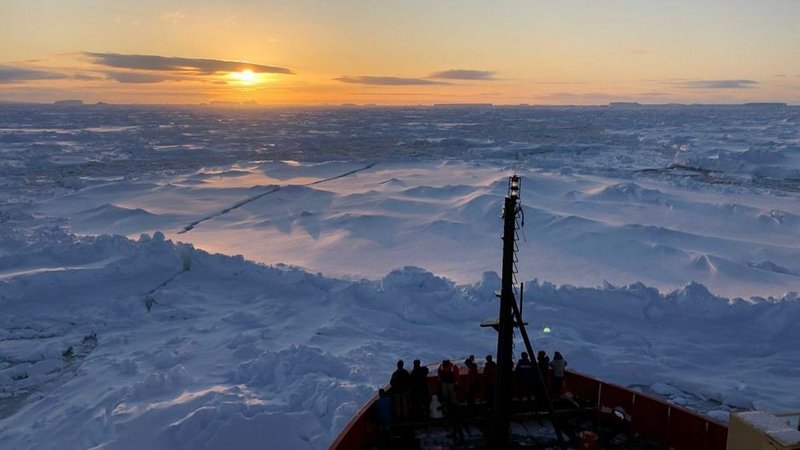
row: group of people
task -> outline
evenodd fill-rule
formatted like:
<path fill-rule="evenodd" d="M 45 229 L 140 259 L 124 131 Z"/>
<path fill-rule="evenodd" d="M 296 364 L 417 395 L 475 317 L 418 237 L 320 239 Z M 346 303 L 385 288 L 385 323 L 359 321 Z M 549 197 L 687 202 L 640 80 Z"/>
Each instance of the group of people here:
<path fill-rule="evenodd" d="M 379 389 L 379 397 L 375 404 L 375 411 L 382 440 L 388 439 L 389 431 L 394 419 L 406 419 L 412 417 L 427 417 L 430 406 L 431 398 L 427 383 L 429 369 L 421 364 L 419 360 L 414 360 L 411 372 L 405 369 L 404 360 L 398 360 L 397 367 L 390 378 L 391 396 L 383 389 Z"/>
<path fill-rule="evenodd" d="M 493 361 L 491 355 L 487 355 L 484 365 L 483 374 L 479 373 L 478 365 L 475 361 L 475 356 L 471 355 L 465 360 L 466 372 L 466 379 L 465 400 L 468 406 L 474 407 L 482 385 L 484 389 L 484 398 L 490 399 L 493 398 L 493 389 L 496 372 L 496 365 Z M 439 384 L 439 398 L 444 408 L 446 409 L 459 403 L 456 389 L 460 371 L 457 365 L 446 359 L 440 365 L 437 370 L 437 377 Z"/>
<path fill-rule="evenodd" d="M 555 351 L 552 361 L 544 351 L 539 351 L 535 363 L 530 359 L 527 352 L 522 352 L 515 368 L 515 375 L 518 383 L 520 396 L 522 400 L 530 401 L 543 399 L 549 378 L 552 398 L 559 398 L 562 392 L 563 384 L 567 362 L 563 357 L 560 352 Z"/>
<path fill-rule="evenodd" d="M 404 360 L 399 360 L 390 380 L 391 397 L 381 388 L 377 405 L 379 422 L 389 424 L 394 418 L 400 420 L 432 417 L 435 413 L 431 408 L 432 397 L 428 385 L 429 368 L 421 365 L 420 360 L 414 360 L 410 373 L 405 367 Z M 559 352 L 555 352 L 552 361 L 544 351 L 539 351 L 535 362 L 531 360 L 526 352 L 522 352 L 514 370 L 520 396 L 525 400 L 543 399 L 549 378 L 552 398 L 560 398 L 567 362 Z M 465 400 L 469 407 L 474 407 L 478 395 L 483 389 L 483 397 L 489 405 L 493 405 L 497 365 L 490 354 L 485 357 L 482 374 L 473 354 L 465 360 L 466 379 Z M 460 373 L 459 366 L 445 358 L 439 366 L 436 373 L 439 387 L 438 398 L 444 412 L 459 404 L 457 389 Z"/>
<path fill-rule="evenodd" d="M 397 363 L 397 368 L 393 373 L 389 383 L 391 387 L 394 413 L 395 417 L 402 419 L 413 417 L 427 417 L 431 398 L 427 383 L 427 378 L 430 370 L 425 366 L 422 366 L 420 360 L 413 360 L 413 368 L 410 372 L 404 368 L 404 361 L 400 359 Z"/>

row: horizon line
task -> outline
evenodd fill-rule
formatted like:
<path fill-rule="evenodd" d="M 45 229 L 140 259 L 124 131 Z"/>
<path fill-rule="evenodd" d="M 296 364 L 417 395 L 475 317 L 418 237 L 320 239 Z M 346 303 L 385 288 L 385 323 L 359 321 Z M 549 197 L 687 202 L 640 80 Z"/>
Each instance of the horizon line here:
<path fill-rule="evenodd" d="M 101 100 L 96 102 L 85 102 L 79 99 L 64 99 L 51 102 L 41 102 L 6 100 L 0 99 L 0 106 L 11 105 L 34 105 L 72 107 L 111 106 L 184 106 L 218 108 L 266 109 L 273 108 L 315 108 L 326 107 L 349 108 L 400 108 L 407 107 L 454 108 L 531 107 L 613 107 L 624 108 L 668 106 L 771 106 L 796 107 L 800 104 L 777 101 L 755 101 L 732 103 L 704 103 L 700 102 L 686 103 L 681 102 L 647 103 L 631 101 L 617 101 L 602 103 L 576 104 L 562 103 L 499 103 L 477 102 L 427 103 L 392 104 L 372 103 L 285 103 L 263 104 L 252 101 L 214 101 L 195 103 L 114 103 Z"/>

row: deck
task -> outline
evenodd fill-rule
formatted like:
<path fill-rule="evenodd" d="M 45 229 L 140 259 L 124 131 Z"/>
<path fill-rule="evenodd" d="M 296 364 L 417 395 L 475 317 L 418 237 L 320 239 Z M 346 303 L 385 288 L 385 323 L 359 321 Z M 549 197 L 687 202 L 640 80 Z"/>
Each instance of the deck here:
<path fill-rule="evenodd" d="M 713 419 L 670 403 L 660 398 L 588 376 L 568 369 L 565 380 L 565 389 L 561 399 L 554 402 L 558 419 L 568 441 L 568 448 L 584 449 L 579 433 L 592 430 L 599 438 L 596 449 L 665 450 L 726 450 L 727 426 Z M 367 401 L 330 447 L 331 450 L 396 449 L 479 449 L 488 448 L 484 433 L 490 418 L 486 405 L 479 396 L 475 407 L 469 408 L 462 402 L 465 398 L 466 374 L 460 374 L 458 395 L 461 402 L 457 414 L 441 419 L 423 419 L 398 421 L 393 425 L 390 438 L 381 437 L 371 408 L 377 396 Z M 528 449 L 559 449 L 558 443 L 548 414 L 542 407 L 515 399 L 511 430 L 513 444 L 511 448 Z M 435 393 L 438 389 L 434 369 L 428 379 L 430 392 Z"/>

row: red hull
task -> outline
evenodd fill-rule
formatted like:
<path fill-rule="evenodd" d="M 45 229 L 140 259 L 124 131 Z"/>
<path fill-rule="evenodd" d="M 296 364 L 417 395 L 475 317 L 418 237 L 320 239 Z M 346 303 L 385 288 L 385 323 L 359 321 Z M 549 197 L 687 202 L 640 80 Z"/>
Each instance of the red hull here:
<path fill-rule="evenodd" d="M 598 405 L 596 420 L 598 425 L 625 427 L 631 436 L 652 440 L 677 450 L 725 450 L 728 430 L 726 425 L 703 415 L 669 403 L 662 399 L 572 371 L 567 371 L 564 387 L 576 397 L 589 400 L 595 399 Z M 367 401 L 343 430 L 330 447 L 331 450 L 362 450 L 378 442 L 378 429 L 371 410 L 377 395 Z M 437 381 L 435 376 L 429 376 L 428 381 L 431 392 L 435 392 Z M 624 413 L 628 421 L 623 421 L 613 414 L 614 409 Z M 465 374 L 461 374 L 459 385 L 462 389 L 466 384 Z M 465 392 L 459 391 L 459 395 L 462 399 Z"/>

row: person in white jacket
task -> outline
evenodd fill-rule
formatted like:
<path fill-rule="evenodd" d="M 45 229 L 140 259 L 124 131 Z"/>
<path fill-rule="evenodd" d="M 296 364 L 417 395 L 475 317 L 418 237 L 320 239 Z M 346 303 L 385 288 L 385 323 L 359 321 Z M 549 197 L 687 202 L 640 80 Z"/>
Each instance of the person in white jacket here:
<path fill-rule="evenodd" d="M 565 374 L 565 367 L 567 366 L 567 362 L 560 353 L 561 352 L 556 351 L 550 365 L 553 371 L 552 388 L 552 397 L 556 399 L 560 398 Z"/>

